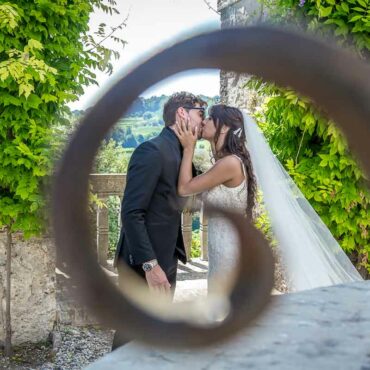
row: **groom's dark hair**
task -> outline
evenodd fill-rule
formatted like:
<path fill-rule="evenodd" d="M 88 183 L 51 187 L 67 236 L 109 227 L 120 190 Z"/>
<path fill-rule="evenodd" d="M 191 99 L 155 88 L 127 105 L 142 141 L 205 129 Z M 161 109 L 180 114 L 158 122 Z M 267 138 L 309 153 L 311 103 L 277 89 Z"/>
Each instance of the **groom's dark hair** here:
<path fill-rule="evenodd" d="M 174 124 L 176 119 L 176 112 L 179 107 L 191 107 L 198 103 L 202 107 L 208 104 L 202 99 L 200 97 L 188 92 L 177 92 L 170 96 L 168 100 L 165 104 L 163 110 L 163 118 L 166 127 Z"/>

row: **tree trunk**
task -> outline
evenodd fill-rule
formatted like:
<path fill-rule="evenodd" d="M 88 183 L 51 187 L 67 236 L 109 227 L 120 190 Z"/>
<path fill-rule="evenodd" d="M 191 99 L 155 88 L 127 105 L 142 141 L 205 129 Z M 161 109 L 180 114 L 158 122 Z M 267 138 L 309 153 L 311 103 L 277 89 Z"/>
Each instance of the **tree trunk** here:
<path fill-rule="evenodd" d="M 9 226 L 6 229 L 7 234 L 6 255 L 6 298 L 6 303 L 5 326 L 5 355 L 9 358 L 12 354 L 12 346 L 11 342 L 12 338 L 11 317 L 11 311 L 10 313 L 11 305 L 11 262 L 12 240 L 12 236 L 11 231 Z"/>

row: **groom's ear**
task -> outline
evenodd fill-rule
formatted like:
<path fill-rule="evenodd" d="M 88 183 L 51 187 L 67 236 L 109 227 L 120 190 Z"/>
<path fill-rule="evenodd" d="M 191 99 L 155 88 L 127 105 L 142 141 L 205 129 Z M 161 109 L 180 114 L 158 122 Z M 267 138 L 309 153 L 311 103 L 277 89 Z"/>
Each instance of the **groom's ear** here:
<path fill-rule="evenodd" d="M 187 114 L 186 110 L 183 107 L 179 107 L 177 110 L 177 114 L 182 118 L 184 119 L 187 118 Z"/>

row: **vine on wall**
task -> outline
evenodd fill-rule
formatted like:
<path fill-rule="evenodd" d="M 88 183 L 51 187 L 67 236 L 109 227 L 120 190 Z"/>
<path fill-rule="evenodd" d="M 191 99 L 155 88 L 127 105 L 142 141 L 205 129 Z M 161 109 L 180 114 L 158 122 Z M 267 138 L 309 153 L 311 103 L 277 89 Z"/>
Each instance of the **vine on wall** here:
<path fill-rule="evenodd" d="M 368 277 L 370 270 L 370 242 L 369 231 L 370 217 L 369 206 L 370 198 L 364 174 L 349 151 L 345 138 L 332 121 L 306 98 L 297 95 L 294 91 L 267 84 L 253 77 L 247 84 L 247 88 L 254 90 L 263 101 L 262 105 L 255 112 L 256 117 L 269 142 L 272 149 L 306 197 L 364 277 Z M 370 49 L 370 8 L 368 0 L 348 0 L 344 1 L 326 0 L 279 0 L 264 2 L 269 10 L 271 22 L 285 25 L 293 23 L 297 27 L 325 38 L 334 38 L 339 44 L 356 52 L 359 57 L 368 60 Z"/>

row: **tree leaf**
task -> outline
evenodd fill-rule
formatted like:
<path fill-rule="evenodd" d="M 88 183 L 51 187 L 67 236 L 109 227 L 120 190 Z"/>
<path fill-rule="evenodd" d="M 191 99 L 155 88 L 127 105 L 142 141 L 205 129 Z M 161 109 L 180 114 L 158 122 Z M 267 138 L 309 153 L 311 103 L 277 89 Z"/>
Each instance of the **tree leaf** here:
<path fill-rule="evenodd" d="M 320 17 L 326 17 L 330 15 L 332 11 L 333 7 L 331 6 L 327 7 L 321 7 L 319 10 Z"/>

